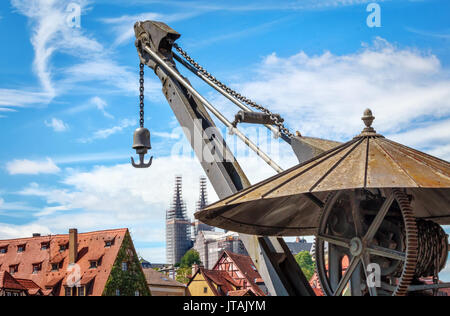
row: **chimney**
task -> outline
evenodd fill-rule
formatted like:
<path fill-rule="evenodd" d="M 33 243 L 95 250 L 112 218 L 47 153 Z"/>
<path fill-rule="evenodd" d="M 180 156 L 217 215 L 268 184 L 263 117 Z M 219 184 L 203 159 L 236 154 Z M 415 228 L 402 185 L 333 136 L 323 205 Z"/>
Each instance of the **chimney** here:
<path fill-rule="evenodd" d="M 193 277 L 199 268 L 199 265 L 198 264 L 194 264 L 192 267 L 192 277 Z"/>
<path fill-rule="evenodd" d="M 78 240 L 78 234 L 77 229 L 70 229 L 69 232 L 69 265 L 75 264 L 77 260 Z"/>
<path fill-rule="evenodd" d="M 41 234 L 39 233 L 33 233 L 32 237 L 33 235 L 33 238 L 41 237 Z"/>

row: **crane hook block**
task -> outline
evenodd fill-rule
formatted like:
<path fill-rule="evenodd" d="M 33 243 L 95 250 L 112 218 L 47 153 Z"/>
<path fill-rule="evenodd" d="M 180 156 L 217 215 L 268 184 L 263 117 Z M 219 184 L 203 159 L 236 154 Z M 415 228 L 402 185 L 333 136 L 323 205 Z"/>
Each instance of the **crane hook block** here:
<path fill-rule="evenodd" d="M 131 162 L 133 167 L 138 168 L 148 168 L 152 165 L 153 157 L 151 157 L 149 163 L 144 162 L 145 155 L 151 147 L 150 138 L 150 132 L 147 128 L 139 127 L 134 133 L 134 140 L 132 148 L 136 150 L 136 152 L 139 156 L 140 163 L 136 164 L 134 159 L 135 158 L 131 157 Z"/>

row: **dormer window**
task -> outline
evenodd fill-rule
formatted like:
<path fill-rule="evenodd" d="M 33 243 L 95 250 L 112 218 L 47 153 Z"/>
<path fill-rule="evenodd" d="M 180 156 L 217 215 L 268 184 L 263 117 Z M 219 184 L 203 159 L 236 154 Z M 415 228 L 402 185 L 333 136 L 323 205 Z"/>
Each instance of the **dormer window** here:
<path fill-rule="evenodd" d="M 18 265 L 11 265 L 9 268 L 9 272 L 12 276 L 13 275 L 18 272 Z"/>
<path fill-rule="evenodd" d="M 37 263 L 33 264 L 33 274 L 36 274 L 42 270 L 42 263 Z"/>
<path fill-rule="evenodd" d="M 20 253 L 25 252 L 26 248 L 26 246 L 24 243 L 23 245 L 19 245 L 17 249 L 17 252 Z"/>
<path fill-rule="evenodd" d="M 113 246 L 114 244 L 115 237 L 113 238 L 107 238 L 104 240 L 105 244 L 105 248 L 109 248 Z"/>
<path fill-rule="evenodd" d="M 48 242 L 44 242 L 42 243 L 41 244 L 41 250 L 48 250 L 50 247 L 50 243 Z"/>
<path fill-rule="evenodd" d="M 59 261 L 61 262 L 52 262 L 52 272 L 60 271 L 58 270 L 61 269 L 63 266 L 63 262 L 64 260 Z"/>
<path fill-rule="evenodd" d="M 61 252 L 61 253 L 67 250 L 68 248 L 68 240 L 59 240 L 58 242 L 59 248 L 59 252 Z"/>

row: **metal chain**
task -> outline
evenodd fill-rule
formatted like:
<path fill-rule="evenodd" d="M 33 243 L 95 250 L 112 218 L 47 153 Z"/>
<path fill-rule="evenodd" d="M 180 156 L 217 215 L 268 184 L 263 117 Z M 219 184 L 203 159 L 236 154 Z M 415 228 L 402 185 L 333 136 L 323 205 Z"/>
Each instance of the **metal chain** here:
<path fill-rule="evenodd" d="M 442 254 L 448 252 L 448 238 L 445 232 L 440 225 L 430 221 L 417 220 L 417 224 L 419 232 L 419 240 L 418 263 L 416 269 L 416 275 L 425 277 L 432 276 L 433 278 L 433 282 L 438 282 L 438 275 L 446 261 L 446 258 L 442 258 Z"/>
<path fill-rule="evenodd" d="M 144 126 L 144 64 L 142 63 L 140 63 L 140 89 L 139 87 L 140 95 L 140 127 L 143 128 Z"/>
<path fill-rule="evenodd" d="M 185 51 L 175 43 L 174 46 L 177 51 L 198 71 L 219 87 L 224 90 L 238 100 L 266 114 L 270 116 L 270 118 L 275 124 L 279 129 L 279 131 L 290 138 L 293 138 L 294 136 L 284 124 L 282 118 L 272 112 L 266 108 L 243 96 L 241 94 L 230 88 L 228 86 L 217 79 L 212 75 L 204 68 L 196 62 L 193 58 L 189 56 L 187 52 Z"/>

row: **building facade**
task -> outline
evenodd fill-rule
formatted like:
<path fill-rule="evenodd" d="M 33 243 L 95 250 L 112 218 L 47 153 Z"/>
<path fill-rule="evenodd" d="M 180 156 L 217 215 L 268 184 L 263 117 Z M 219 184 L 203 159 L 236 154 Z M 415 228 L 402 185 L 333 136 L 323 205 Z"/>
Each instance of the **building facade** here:
<path fill-rule="evenodd" d="M 150 293 L 128 229 L 120 229 L 77 234 L 77 229 L 71 229 L 67 235 L 60 235 L 42 236 L 35 234 L 30 238 L 7 240 L 0 241 L 0 270 L 1 286 L 0 293 L 7 295 L 18 293 L 22 295 L 67 296 L 148 296 Z"/>
<path fill-rule="evenodd" d="M 192 248 L 191 229 L 191 223 L 188 218 L 186 212 L 186 206 L 182 196 L 182 177 L 178 175 L 175 179 L 175 186 L 173 200 L 170 208 L 166 214 L 166 251 L 167 263 L 171 265 L 177 264 L 188 250 Z"/>
<path fill-rule="evenodd" d="M 0 271 L 0 296 L 26 296 L 30 295 L 25 287 L 17 280 L 13 277 L 6 271 Z"/>
<path fill-rule="evenodd" d="M 268 291 L 252 260 L 249 256 L 236 254 L 228 251 L 224 251 L 217 262 L 214 265 L 213 269 L 206 269 L 203 267 L 194 266 L 193 276 L 188 284 L 188 288 L 190 296 L 266 296 Z"/>
<path fill-rule="evenodd" d="M 143 270 L 147 281 L 147 283 L 153 296 L 187 296 L 187 286 L 170 278 L 166 275 L 153 269 L 149 268 Z"/>
<path fill-rule="evenodd" d="M 314 243 L 307 242 L 307 240 L 303 238 L 297 237 L 295 242 L 286 242 L 286 244 L 290 250 L 293 255 L 295 256 L 299 253 L 304 251 L 309 252 L 312 256 L 314 251 L 313 247 Z"/>
<path fill-rule="evenodd" d="M 196 212 L 200 211 L 208 205 L 207 183 L 207 179 L 204 177 L 200 177 L 200 192 L 199 199 L 196 206 Z M 215 228 L 209 225 L 205 224 L 198 220 L 195 220 L 194 225 L 194 240 L 200 231 L 213 231 L 216 229 Z"/>
<path fill-rule="evenodd" d="M 215 265 L 214 264 L 213 270 L 218 271 L 226 271 L 235 282 L 237 283 L 240 290 L 247 290 L 252 292 L 256 296 L 267 296 L 269 293 L 266 286 L 250 256 L 235 253 L 228 251 L 224 251 Z"/>

